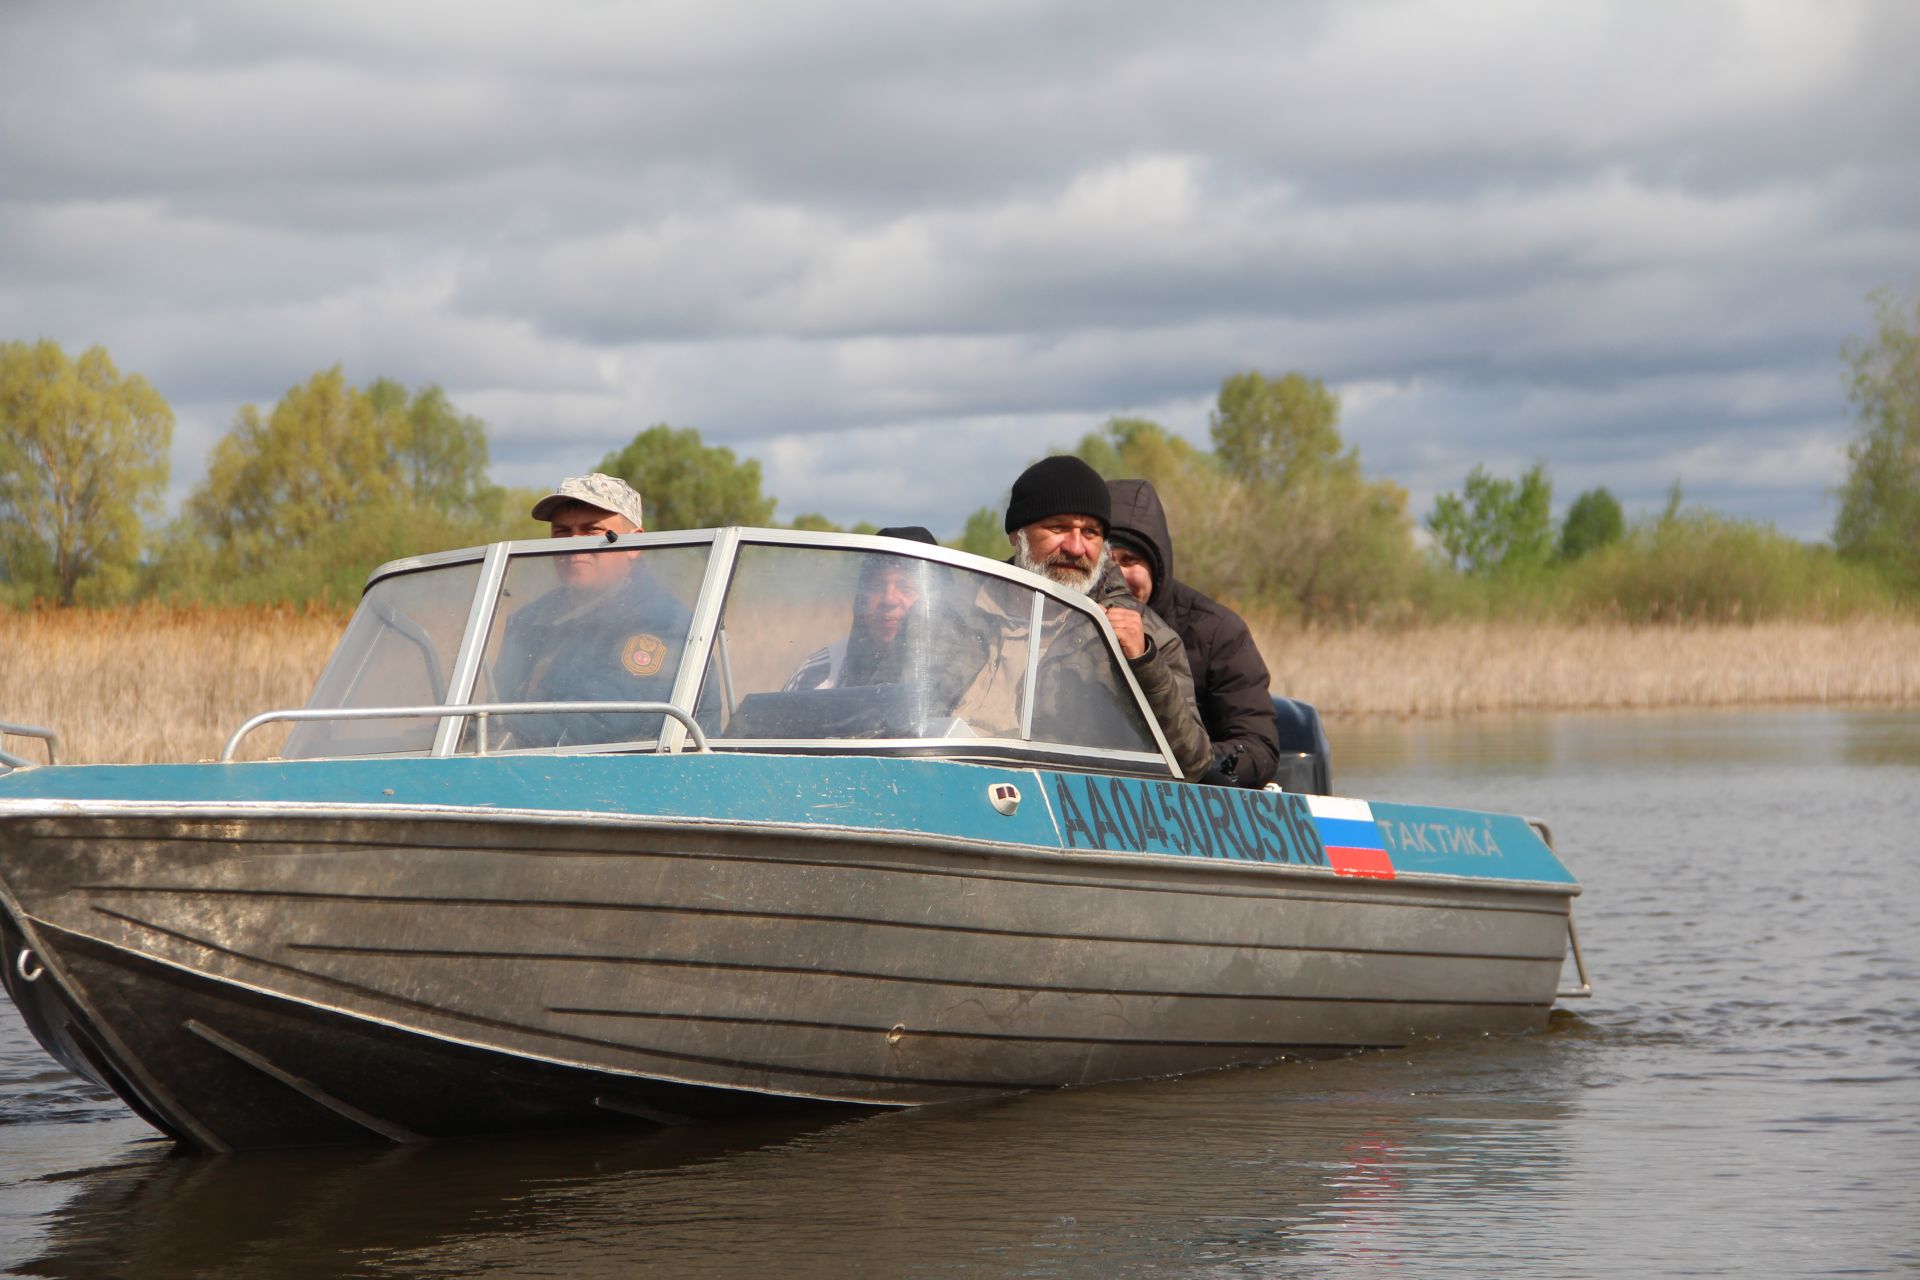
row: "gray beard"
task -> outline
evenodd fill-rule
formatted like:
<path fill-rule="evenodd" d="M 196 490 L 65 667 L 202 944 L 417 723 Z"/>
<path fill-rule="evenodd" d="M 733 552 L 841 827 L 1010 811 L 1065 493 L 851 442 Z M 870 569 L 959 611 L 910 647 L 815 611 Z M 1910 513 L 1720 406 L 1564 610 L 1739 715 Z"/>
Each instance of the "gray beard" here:
<path fill-rule="evenodd" d="M 1083 594 L 1089 594 L 1093 585 L 1099 581 L 1108 564 L 1108 552 L 1104 543 L 1094 565 L 1090 571 L 1083 572 L 1059 565 L 1043 566 L 1034 559 L 1029 550 L 1026 531 L 1024 527 L 1015 534 L 1015 562 L 1017 566 L 1045 577 L 1059 585 Z"/>

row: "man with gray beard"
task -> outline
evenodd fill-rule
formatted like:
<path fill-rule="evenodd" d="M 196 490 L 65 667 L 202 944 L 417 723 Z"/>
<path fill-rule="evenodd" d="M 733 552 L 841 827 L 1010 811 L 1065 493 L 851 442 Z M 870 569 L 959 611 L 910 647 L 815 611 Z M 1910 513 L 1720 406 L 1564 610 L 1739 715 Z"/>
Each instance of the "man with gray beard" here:
<path fill-rule="evenodd" d="M 1103 607 L 1130 668 L 1158 722 L 1186 779 L 1192 782 L 1206 773 L 1213 761 L 1212 745 L 1196 708 L 1193 681 L 1184 645 L 1176 632 L 1154 612 L 1133 598 L 1124 578 L 1109 560 L 1106 539 L 1111 503 L 1106 483 L 1093 468 L 1077 457 L 1062 454 L 1033 463 L 1014 483 L 1004 526 L 1015 551 L 1010 562 L 1089 597 Z"/>

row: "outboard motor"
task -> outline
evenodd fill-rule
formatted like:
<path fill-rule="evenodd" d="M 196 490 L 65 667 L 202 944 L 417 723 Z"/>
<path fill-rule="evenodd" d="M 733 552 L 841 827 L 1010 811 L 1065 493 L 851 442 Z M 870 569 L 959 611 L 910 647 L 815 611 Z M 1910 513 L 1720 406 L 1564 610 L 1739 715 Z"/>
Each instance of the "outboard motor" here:
<path fill-rule="evenodd" d="M 1330 747 L 1316 709 L 1312 704 L 1278 695 L 1270 695 L 1275 715 L 1279 752 L 1275 782 L 1284 791 L 1306 794 L 1331 795 Z"/>

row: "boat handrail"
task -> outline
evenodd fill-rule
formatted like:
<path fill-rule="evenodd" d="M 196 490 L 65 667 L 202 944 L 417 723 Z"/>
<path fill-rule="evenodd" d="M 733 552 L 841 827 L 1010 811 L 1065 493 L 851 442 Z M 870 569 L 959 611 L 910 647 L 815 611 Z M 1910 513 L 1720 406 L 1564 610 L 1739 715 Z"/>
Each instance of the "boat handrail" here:
<path fill-rule="evenodd" d="M 1591 998 L 1595 993 L 1581 948 L 1573 918 L 1570 909 L 1567 921 L 1568 942 L 1575 965 L 1579 986 L 1556 990 L 1556 999 Z"/>
<path fill-rule="evenodd" d="M 28 737 L 40 739 L 45 743 L 49 765 L 56 763 L 58 735 L 48 728 L 0 721 L 0 741 L 9 736 Z M 0 748 L 0 766 L 10 769 L 15 768 L 31 767 L 31 761 Z"/>
<path fill-rule="evenodd" d="M 255 729 L 269 723 L 414 718 L 451 718 L 473 716 L 478 724 L 478 754 L 488 754 L 486 725 L 490 716 L 504 714 L 630 713 L 667 715 L 685 727 L 697 752 L 710 751 L 703 731 L 690 713 L 670 702 L 605 700 L 601 701 L 542 701 L 446 704 L 361 708 L 308 708 L 267 711 L 249 719 L 229 739 L 220 758 L 222 762 L 231 762 L 241 741 Z"/>

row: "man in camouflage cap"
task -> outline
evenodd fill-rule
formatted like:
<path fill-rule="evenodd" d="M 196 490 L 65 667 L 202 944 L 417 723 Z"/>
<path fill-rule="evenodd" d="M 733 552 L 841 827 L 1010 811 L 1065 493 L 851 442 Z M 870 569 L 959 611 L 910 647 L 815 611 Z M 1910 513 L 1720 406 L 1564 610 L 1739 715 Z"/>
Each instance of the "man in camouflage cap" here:
<path fill-rule="evenodd" d="M 597 472 L 564 479 L 553 492 L 540 499 L 531 510 L 532 519 L 549 522 L 551 537 L 605 536 L 644 531 L 642 495 L 622 479 Z M 565 584 L 587 587 L 597 575 L 605 586 L 621 579 L 631 567 L 638 552 L 610 554 L 597 552 L 556 558 L 556 571 Z"/>
<path fill-rule="evenodd" d="M 569 507 L 580 507 L 595 511 L 602 517 L 617 517 L 612 527 L 617 532 L 635 532 L 643 530 L 643 510 L 641 494 L 623 479 L 598 472 L 564 479 L 553 492 L 537 501 L 531 511 L 532 519 L 553 522 L 556 512 Z"/>
<path fill-rule="evenodd" d="M 547 521 L 554 538 L 600 537 L 607 544 L 550 556 L 557 585 L 519 608 L 507 622 L 495 674 L 501 697 L 508 701 L 669 701 L 691 619 L 686 607 L 644 566 L 639 548 L 613 546 L 619 535 L 643 531 L 642 496 L 624 480 L 599 473 L 567 478 L 532 507 L 533 519 Z M 662 717 L 584 713 L 552 716 L 533 714 L 504 717 L 512 746 L 546 746 L 650 739 L 657 736 Z M 524 583 L 509 581 L 506 596 L 527 592 Z"/>

